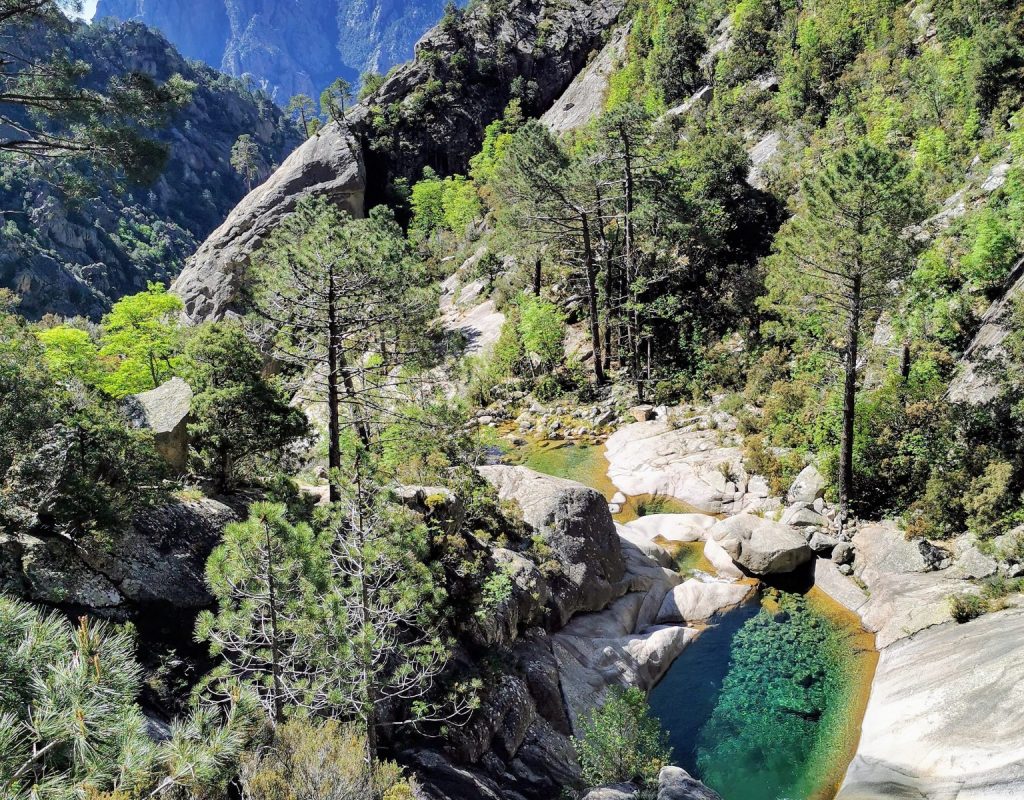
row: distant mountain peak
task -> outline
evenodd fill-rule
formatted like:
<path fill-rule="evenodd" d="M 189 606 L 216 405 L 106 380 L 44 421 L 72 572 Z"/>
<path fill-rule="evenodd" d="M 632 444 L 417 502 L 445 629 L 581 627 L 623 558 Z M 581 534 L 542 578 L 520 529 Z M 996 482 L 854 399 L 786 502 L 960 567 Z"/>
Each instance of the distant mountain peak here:
<path fill-rule="evenodd" d="M 234 0 L 98 0 L 96 19 L 109 16 L 124 20 L 136 19 L 158 29 L 188 57 L 198 59 L 234 76 L 250 75 L 280 103 L 300 92 L 316 98 L 321 90 L 339 76 L 354 82 L 366 71 L 382 72 L 412 57 L 414 44 L 443 14 L 444 0 Z"/>

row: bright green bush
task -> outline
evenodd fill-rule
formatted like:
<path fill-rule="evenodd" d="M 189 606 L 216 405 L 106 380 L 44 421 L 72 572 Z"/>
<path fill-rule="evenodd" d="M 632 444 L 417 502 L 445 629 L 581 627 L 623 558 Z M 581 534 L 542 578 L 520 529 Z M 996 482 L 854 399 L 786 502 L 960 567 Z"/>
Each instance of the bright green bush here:
<path fill-rule="evenodd" d="M 582 721 L 582 736 L 572 740 L 582 769 L 583 779 L 587 786 L 597 786 L 602 784 L 635 781 L 649 788 L 656 784 L 661 767 L 669 763 L 671 752 L 659 722 L 650 713 L 644 693 L 638 688 L 611 687 L 603 704 Z"/>

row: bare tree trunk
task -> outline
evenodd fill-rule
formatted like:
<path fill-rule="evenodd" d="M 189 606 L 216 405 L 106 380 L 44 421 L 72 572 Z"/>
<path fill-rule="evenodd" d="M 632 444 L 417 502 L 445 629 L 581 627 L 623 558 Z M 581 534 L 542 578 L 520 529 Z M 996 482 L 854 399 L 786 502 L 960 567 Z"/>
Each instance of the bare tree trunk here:
<path fill-rule="evenodd" d="M 335 277 L 332 270 L 330 277 L 328 304 L 328 370 L 327 391 L 328 413 L 328 432 L 329 498 L 330 502 L 338 502 L 341 498 L 340 488 L 337 482 L 337 476 L 341 466 L 340 427 L 340 403 L 339 380 L 340 361 L 343 358 L 337 320 Z"/>
<path fill-rule="evenodd" d="M 605 297 L 605 310 L 603 368 L 606 373 L 611 367 L 612 341 L 612 330 L 614 315 L 614 282 L 612 248 L 604 229 L 604 204 L 599 183 L 596 188 L 597 204 L 598 235 L 600 243 L 601 258 L 604 264 L 603 285 Z"/>
<path fill-rule="evenodd" d="M 368 502 L 364 494 L 362 475 L 362 460 L 357 457 L 356 470 L 356 504 L 358 547 L 358 557 L 357 578 L 359 582 L 360 602 L 360 620 L 362 628 L 362 675 L 365 705 L 363 711 L 365 727 L 366 751 L 365 757 L 370 778 L 372 797 L 377 798 L 377 787 L 372 785 L 377 756 L 377 693 L 369 644 L 373 622 L 370 612 L 370 601 L 367 588 L 366 573 L 366 514 Z"/>
<path fill-rule="evenodd" d="M 634 201 L 634 178 L 633 174 L 631 142 L 628 135 L 623 132 L 622 140 L 623 146 L 624 221 L 624 260 L 627 284 L 631 293 L 637 272 L 634 248 L 635 233 L 633 223 Z M 640 364 L 641 357 L 640 322 L 635 303 L 631 303 L 631 310 L 626 312 L 630 316 L 632 330 L 630 335 L 631 367 L 636 385 L 637 395 L 640 402 L 644 402 L 644 384 Z"/>
<path fill-rule="evenodd" d="M 272 533 L 269 525 L 264 522 L 265 540 L 267 556 L 268 601 L 270 612 L 271 640 L 271 662 L 272 668 L 274 723 L 278 724 L 284 721 L 283 692 L 281 673 L 281 664 L 282 658 L 278 630 L 276 586 L 274 574 Z"/>
<path fill-rule="evenodd" d="M 593 366 L 596 381 L 599 385 L 605 383 L 601 345 L 599 317 L 596 267 L 593 250 L 587 212 L 581 212 L 580 216 L 582 224 L 584 254 L 584 263 L 587 282 L 591 340 L 593 352 Z"/>
<path fill-rule="evenodd" d="M 348 366 L 346 357 L 343 352 L 339 352 L 339 366 L 343 385 L 353 411 L 353 426 L 364 450 L 368 452 L 370 447 L 370 431 L 363 414 L 362 405 L 359 401 L 358 393 L 353 378 L 352 373 Z"/>
<path fill-rule="evenodd" d="M 853 448 L 855 412 L 859 329 L 862 310 L 862 277 L 858 275 L 853 278 L 850 296 L 849 315 L 846 336 L 845 373 L 842 428 L 840 452 L 839 488 L 840 518 L 845 521 L 849 511 L 849 504 L 853 496 Z"/>
<path fill-rule="evenodd" d="M 533 280 L 533 292 L 535 296 L 539 297 L 541 292 L 542 284 L 542 261 L 540 257 L 537 257 L 535 261 Z"/>

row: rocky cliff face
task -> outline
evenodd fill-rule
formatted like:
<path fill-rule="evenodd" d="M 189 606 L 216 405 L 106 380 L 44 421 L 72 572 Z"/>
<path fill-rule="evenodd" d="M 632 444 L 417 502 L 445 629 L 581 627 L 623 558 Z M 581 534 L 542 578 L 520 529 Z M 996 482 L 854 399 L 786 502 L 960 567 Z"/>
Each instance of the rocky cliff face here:
<path fill-rule="evenodd" d="M 172 287 L 184 302 L 186 312 L 192 320 L 219 319 L 230 310 L 239 290 L 250 255 L 277 222 L 303 198 L 314 194 L 328 196 L 355 216 L 362 215 L 365 178 L 362 160 L 357 143 L 347 132 L 334 123 L 299 147 L 266 182 L 247 195 L 190 259 Z"/>
<path fill-rule="evenodd" d="M 482 0 L 463 14 L 449 16 L 424 36 L 416 46 L 416 59 L 395 71 L 352 115 L 352 127 L 362 138 L 367 155 L 367 167 L 374 184 L 370 186 L 370 197 L 375 200 L 388 181 L 398 176 L 415 180 L 426 165 L 443 174 L 466 171 L 469 158 L 479 149 L 486 126 L 501 114 L 511 100 L 518 97 L 527 116 L 538 116 L 554 104 L 602 43 L 625 4 L 622 0 L 592 0 L 555 5 L 535 0 Z"/>
<path fill-rule="evenodd" d="M 281 103 L 299 92 L 314 96 L 340 75 L 354 82 L 364 71 L 385 72 L 393 65 L 409 58 L 417 38 L 442 16 L 443 0 L 300 0 L 284 3 L 267 0 L 99 0 L 96 17 L 111 16 L 122 20 L 137 19 L 162 31 L 183 53 L 235 76 L 250 75 Z"/>
<path fill-rule="evenodd" d="M 499 117 L 514 96 L 520 98 L 527 113 L 539 115 L 558 98 L 596 50 L 625 3 L 621 0 L 596 0 L 556 6 L 532 0 L 485 0 L 464 13 L 446 18 L 417 44 L 416 59 L 394 72 L 377 91 L 349 113 L 346 130 L 331 124 L 296 151 L 268 182 L 248 195 L 188 262 L 174 286 L 192 320 L 218 319 L 232 309 L 248 259 L 271 225 L 307 194 L 327 192 L 343 202 L 353 214 L 361 213 L 363 203 L 380 202 L 394 178 L 417 179 L 426 165 L 444 174 L 466 170 L 469 158 L 479 150 L 487 124 Z"/>
<path fill-rule="evenodd" d="M 130 186 L 120 193 L 105 185 L 77 200 L 66 196 L 29 166 L 8 161 L 0 166 L 0 222 L 4 245 L 0 254 L 0 285 L 14 290 L 22 297 L 21 312 L 32 318 L 48 312 L 99 317 L 117 297 L 144 289 L 148 280 L 168 281 L 181 270 L 185 259 L 245 193 L 245 183 L 230 165 L 230 149 L 240 134 L 249 133 L 258 144 L 268 173 L 299 142 L 296 133 L 269 99 L 208 68 L 186 61 L 163 37 L 135 22 L 119 26 L 79 25 L 64 43 L 73 55 L 92 66 L 87 81 L 95 86 L 128 71 L 140 71 L 163 81 L 177 72 L 197 85 L 192 101 L 158 137 L 171 147 L 166 170 L 153 187 Z"/>

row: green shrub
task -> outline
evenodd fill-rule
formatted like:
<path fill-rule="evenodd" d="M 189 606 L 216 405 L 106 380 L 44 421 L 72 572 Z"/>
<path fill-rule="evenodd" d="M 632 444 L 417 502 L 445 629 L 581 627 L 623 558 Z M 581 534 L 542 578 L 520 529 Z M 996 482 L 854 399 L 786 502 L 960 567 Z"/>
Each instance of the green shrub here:
<path fill-rule="evenodd" d="M 528 355 L 536 357 L 542 369 L 549 370 L 564 360 L 565 353 L 564 346 L 566 331 L 565 316 L 555 304 L 545 299 L 530 295 L 524 295 L 520 302 L 520 311 L 519 330 L 523 347 Z"/>
<path fill-rule="evenodd" d="M 644 693 L 638 687 L 611 687 L 604 703 L 582 722 L 582 737 L 573 739 L 585 783 L 589 786 L 621 782 L 636 781 L 647 787 L 655 786 L 661 768 L 671 759 L 671 749 L 657 719 L 651 715 Z"/>
<path fill-rule="evenodd" d="M 533 389 L 534 396 L 541 402 L 549 402 L 557 398 L 563 394 L 563 389 L 557 378 L 553 375 L 545 375 L 538 379 Z"/>
<path fill-rule="evenodd" d="M 980 596 L 964 594 L 950 596 L 950 612 L 953 619 L 958 623 L 962 624 L 970 621 L 982 615 L 991 609 L 988 600 Z"/>
<path fill-rule="evenodd" d="M 331 720 L 319 722 L 292 720 L 276 728 L 272 744 L 262 751 L 248 755 L 243 761 L 239 777 L 243 795 L 250 800 L 302 800 L 306 798 L 330 798 L 334 800 L 363 800 L 370 797 L 384 800 L 411 800 L 413 793 L 398 764 L 390 761 L 379 761 L 371 771 L 365 761 L 366 747 L 365 738 L 354 727 Z"/>

